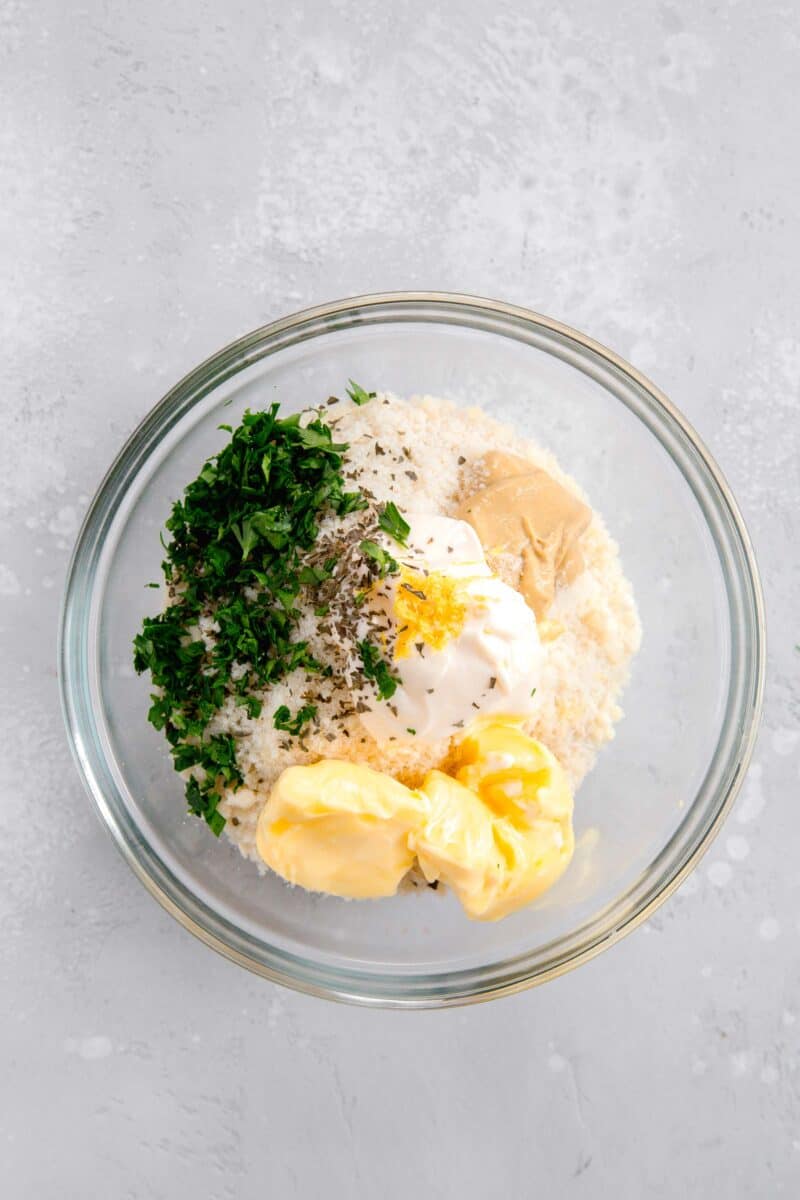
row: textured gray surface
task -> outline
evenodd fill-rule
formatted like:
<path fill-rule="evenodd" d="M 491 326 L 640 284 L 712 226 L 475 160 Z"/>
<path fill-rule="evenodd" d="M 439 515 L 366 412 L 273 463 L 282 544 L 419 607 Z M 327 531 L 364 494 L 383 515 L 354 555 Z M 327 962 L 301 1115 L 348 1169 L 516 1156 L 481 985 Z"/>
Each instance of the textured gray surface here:
<path fill-rule="evenodd" d="M 798 622 L 800 301 L 798 297 L 798 10 L 791 4 L 613 2 L 550 4 L 311 3 L 157 4 L 0 0 L 0 189 L 2 466 L 0 578 L 4 745 L 0 853 L 3 1021 L 0 1027 L 3 1194 L 12 1197 L 398 1197 L 415 1188 L 440 1196 L 796 1196 L 800 1179 L 800 903 Z M 92 813 L 72 767 L 61 728 L 54 661 L 57 610 L 69 549 L 88 498 L 121 441 L 170 383 L 226 340 L 276 315 L 343 294 L 412 286 L 473 291 L 529 304 L 588 331 L 636 363 L 673 397 L 711 445 L 741 502 L 761 560 L 771 632 L 766 720 L 748 782 L 731 819 L 697 873 L 645 928 L 579 972 L 531 993 L 475 1009 L 407 1015 L 342 1008 L 283 992 L 226 964 L 178 928 L 137 885 Z"/>

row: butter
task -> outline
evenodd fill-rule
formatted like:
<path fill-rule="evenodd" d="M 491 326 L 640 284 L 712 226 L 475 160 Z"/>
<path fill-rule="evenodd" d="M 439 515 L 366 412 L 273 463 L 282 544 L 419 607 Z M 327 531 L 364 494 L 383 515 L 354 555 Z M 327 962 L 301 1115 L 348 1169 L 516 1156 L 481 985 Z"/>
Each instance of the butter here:
<path fill-rule="evenodd" d="M 513 725 L 500 721 L 483 723 L 462 742 L 454 765 L 455 779 L 434 771 L 426 777 L 421 790 L 433 800 L 432 814 L 425 826 L 410 838 L 427 880 L 440 879 L 453 889 L 470 919 L 496 921 L 523 907 L 555 883 L 570 862 L 574 849 L 572 794 L 561 765 L 546 748 Z"/>
<path fill-rule="evenodd" d="M 362 765 L 335 760 L 323 760 L 313 765 L 289 767 L 280 775 L 258 819 L 256 843 L 259 854 L 266 864 L 289 882 L 313 891 L 354 898 L 374 898 L 393 895 L 415 859 L 409 844 L 409 833 L 425 817 L 429 801 L 389 776 Z"/>
<path fill-rule="evenodd" d="M 483 720 L 460 744 L 452 764 L 453 775 L 431 770 L 419 789 L 409 789 L 389 776 L 357 764 L 335 760 L 288 768 L 279 778 L 258 819 L 257 848 L 264 861 L 282 877 L 309 890 L 356 898 L 391 896 L 416 859 L 428 882 L 442 881 L 450 887 L 471 919 L 493 922 L 524 906 L 556 881 L 573 854 L 572 796 L 561 766 L 545 747 L 523 733 L 514 717 Z"/>
<path fill-rule="evenodd" d="M 426 776 L 421 789 L 431 803 L 428 818 L 411 836 L 410 842 L 416 853 L 420 868 L 428 882 L 444 882 L 452 889 L 470 918 L 482 917 L 487 905 L 487 897 L 500 886 L 504 873 L 503 862 L 495 843 L 491 816 L 477 795 L 457 780 L 439 771 L 432 771 Z"/>
<path fill-rule="evenodd" d="M 591 522 L 592 511 L 546 472 L 518 456 L 499 451 L 490 451 L 482 462 L 486 477 L 486 484 L 463 502 L 456 516 L 472 524 L 487 554 L 497 554 L 506 552 L 522 556 L 522 568 L 519 589 L 538 619 L 544 617 L 553 601 L 556 581 L 572 582 L 584 568 L 579 538 Z"/>

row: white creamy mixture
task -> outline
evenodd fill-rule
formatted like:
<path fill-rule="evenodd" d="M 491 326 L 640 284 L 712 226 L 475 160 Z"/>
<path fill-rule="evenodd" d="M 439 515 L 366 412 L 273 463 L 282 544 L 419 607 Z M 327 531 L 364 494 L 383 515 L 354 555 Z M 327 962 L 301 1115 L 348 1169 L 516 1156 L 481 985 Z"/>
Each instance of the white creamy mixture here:
<path fill-rule="evenodd" d="M 533 692 L 538 681 L 541 652 L 535 617 L 519 592 L 492 575 L 479 540 L 473 529 L 463 521 L 409 511 L 405 515 L 411 527 L 408 550 L 400 554 L 400 561 L 412 569 L 422 590 L 427 586 L 427 577 L 439 572 L 454 583 L 455 598 L 467 606 L 466 617 L 459 632 L 439 650 L 418 641 L 409 654 L 395 660 L 401 683 L 390 704 L 377 704 L 361 716 L 364 726 L 376 740 L 438 740 L 459 734 L 475 717 L 498 713 L 529 713 L 533 711 Z M 404 599 L 403 590 L 412 586 L 400 576 L 389 583 L 383 603 L 390 617 Z"/>

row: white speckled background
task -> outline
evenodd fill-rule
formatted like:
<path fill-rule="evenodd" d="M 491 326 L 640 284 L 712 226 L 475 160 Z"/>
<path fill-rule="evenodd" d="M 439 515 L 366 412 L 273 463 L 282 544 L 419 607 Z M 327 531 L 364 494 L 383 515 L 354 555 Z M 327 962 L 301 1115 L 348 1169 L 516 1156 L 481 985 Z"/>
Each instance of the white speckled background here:
<path fill-rule="evenodd" d="M 466 1197 L 794 1197 L 800 1187 L 800 821 L 800 615 L 800 400 L 798 7 L 792 3 L 625 0 L 470 4 L 424 0 L 257 3 L 0 0 L 0 260 L 2 267 L 0 602 L 3 744 L 0 862 L 0 1090 L 3 1196 L 45 1200 L 89 1196 L 167 1198 Z M 180 929 L 143 891 L 113 848 L 82 791 L 62 734 L 55 668 L 56 617 L 69 550 L 88 499 L 122 440 L 170 384 L 221 344 L 263 321 L 326 298 L 405 286 L 472 291 L 528 304 L 589 332 L 639 365 L 686 411 L 719 459 L 744 509 L 761 561 L 769 614 L 770 660 L 765 724 L 744 794 L 701 869 L 646 927 L 572 976 L 498 1004 L 441 1013 L 400 1014 L 343 1008 L 278 990 L 218 958 Z"/>

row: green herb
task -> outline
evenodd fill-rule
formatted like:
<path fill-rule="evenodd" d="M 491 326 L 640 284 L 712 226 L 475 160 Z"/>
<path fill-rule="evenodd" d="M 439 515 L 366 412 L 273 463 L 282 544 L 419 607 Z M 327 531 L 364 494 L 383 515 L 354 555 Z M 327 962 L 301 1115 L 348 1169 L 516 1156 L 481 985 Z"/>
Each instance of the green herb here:
<path fill-rule="evenodd" d="M 156 582 L 148 582 L 144 587 L 149 588 L 156 589 L 160 587 L 160 584 Z"/>
<path fill-rule="evenodd" d="M 372 559 L 378 564 L 380 577 L 383 578 L 388 574 L 393 574 L 399 572 L 399 567 L 397 561 L 384 549 L 378 544 L 371 540 L 363 540 L 360 544 L 360 548 L 363 553 Z"/>
<path fill-rule="evenodd" d="M 176 769 L 182 771 L 200 767 L 203 774 L 200 780 L 193 774 L 186 786 L 186 797 L 189 811 L 205 820 L 216 837 L 220 835 L 226 821 L 217 808 L 220 798 L 219 785 L 236 787 L 243 781 L 236 763 L 234 738 L 227 736 L 216 736 L 196 745 L 185 743 L 172 747 L 172 754 Z"/>
<path fill-rule="evenodd" d="M 392 674 L 388 664 L 382 659 L 378 649 L 365 640 L 358 643 L 358 648 L 362 663 L 365 677 L 376 684 L 377 692 L 380 699 L 389 699 L 396 691 L 398 684 L 396 677 Z"/>
<path fill-rule="evenodd" d="M 351 379 L 348 381 L 350 385 L 347 389 L 347 394 L 352 401 L 358 406 L 362 406 L 375 397 L 376 393 L 365 391 L 361 386 Z"/>
<path fill-rule="evenodd" d="M 380 528 L 390 536 L 402 546 L 406 545 L 410 527 L 394 503 L 390 501 L 385 504 L 379 515 L 378 521 Z"/>
<path fill-rule="evenodd" d="M 224 818 L 217 808 L 220 798 L 219 792 L 202 787 L 195 778 L 191 778 L 186 786 L 186 796 L 188 809 L 192 814 L 204 819 L 211 829 L 215 836 L 219 837 L 226 823 Z"/>
<path fill-rule="evenodd" d="M 274 727 L 279 730 L 288 732 L 298 737 L 306 725 L 316 717 L 317 709 L 315 705 L 303 705 L 293 717 L 287 705 L 282 705 L 275 711 L 273 719 Z"/>
<path fill-rule="evenodd" d="M 329 578 L 336 560 L 332 559 L 327 561 L 322 567 L 304 566 L 298 571 L 298 578 L 300 583 L 308 585 L 317 585 Z"/>
<path fill-rule="evenodd" d="M 255 696 L 249 695 L 242 695 L 239 701 L 239 705 L 246 708 L 249 717 L 254 719 L 260 716 L 263 706 L 262 700 Z"/>
<path fill-rule="evenodd" d="M 344 451 L 348 448 L 346 443 L 336 444 L 332 442 L 331 429 L 316 420 L 298 431 L 300 442 L 305 446 L 335 455 Z"/>
<path fill-rule="evenodd" d="M 531 699 L 536 693 L 537 689 L 535 686 L 530 693 Z"/>
<path fill-rule="evenodd" d="M 416 734 L 416 729 L 414 728 L 408 727 L 406 731 L 407 732 L 413 736 L 417 735 Z"/>
<path fill-rule="evenodd" d="M 366 499 L 358 492 L 347 492 L 342 495 L 341 499 L 337 505 L 336 511 L 339 516 L 343 516 L 353 511 L 366 508 L 368 503 Z"/>
<path fill-rule="evenodd" d="M 299 413 L 279 419 L 277 403 L 264 412 L 245 412 L 239 427 L 219 426 L 231 434 L 228 444 L 205 465 L 174 506 L 166 525 L 172 540 L 165 542 L 164 577 L 173 590 L 173 600 L 160 615 L 146 618 L 134 642 L 134 665 L 137 672 L 149 671 L 155 688 L 148 719 L 168 737 L 177 769 L 192 771 L 185 790 L 190 811 L 204 818 L 217 835 L 225 821 L 217 809 L 221 788 L 241 785 L 233 738 L 207 736 L 208 724 L 231 693 L 253 718 L 259 715 L 262 703 L 254 694 L 300 666 L 310 673 L 331 673 L 314 660 L 305 641 L 295 640 L 300 611 L 295 603 L 302 586 L 315 586 L 331 575 L 336 559 L 330 559 L 321 567 L 310 567 L 301 560 L 316 541 L 320 519 L 331 512 L 341 516 L 367 505 L 360 492 L 345 492 L 342 457 L 347 445 L 334 442 L 330 427 L 316 417 L 301 429 Z M 285 731 L 300 730 L 315 714 L 308 705 L 293 717 L 287 713 Z M 209 646 L 196 633 L 201 617 L 214 620 L 216 629 Z"/>

